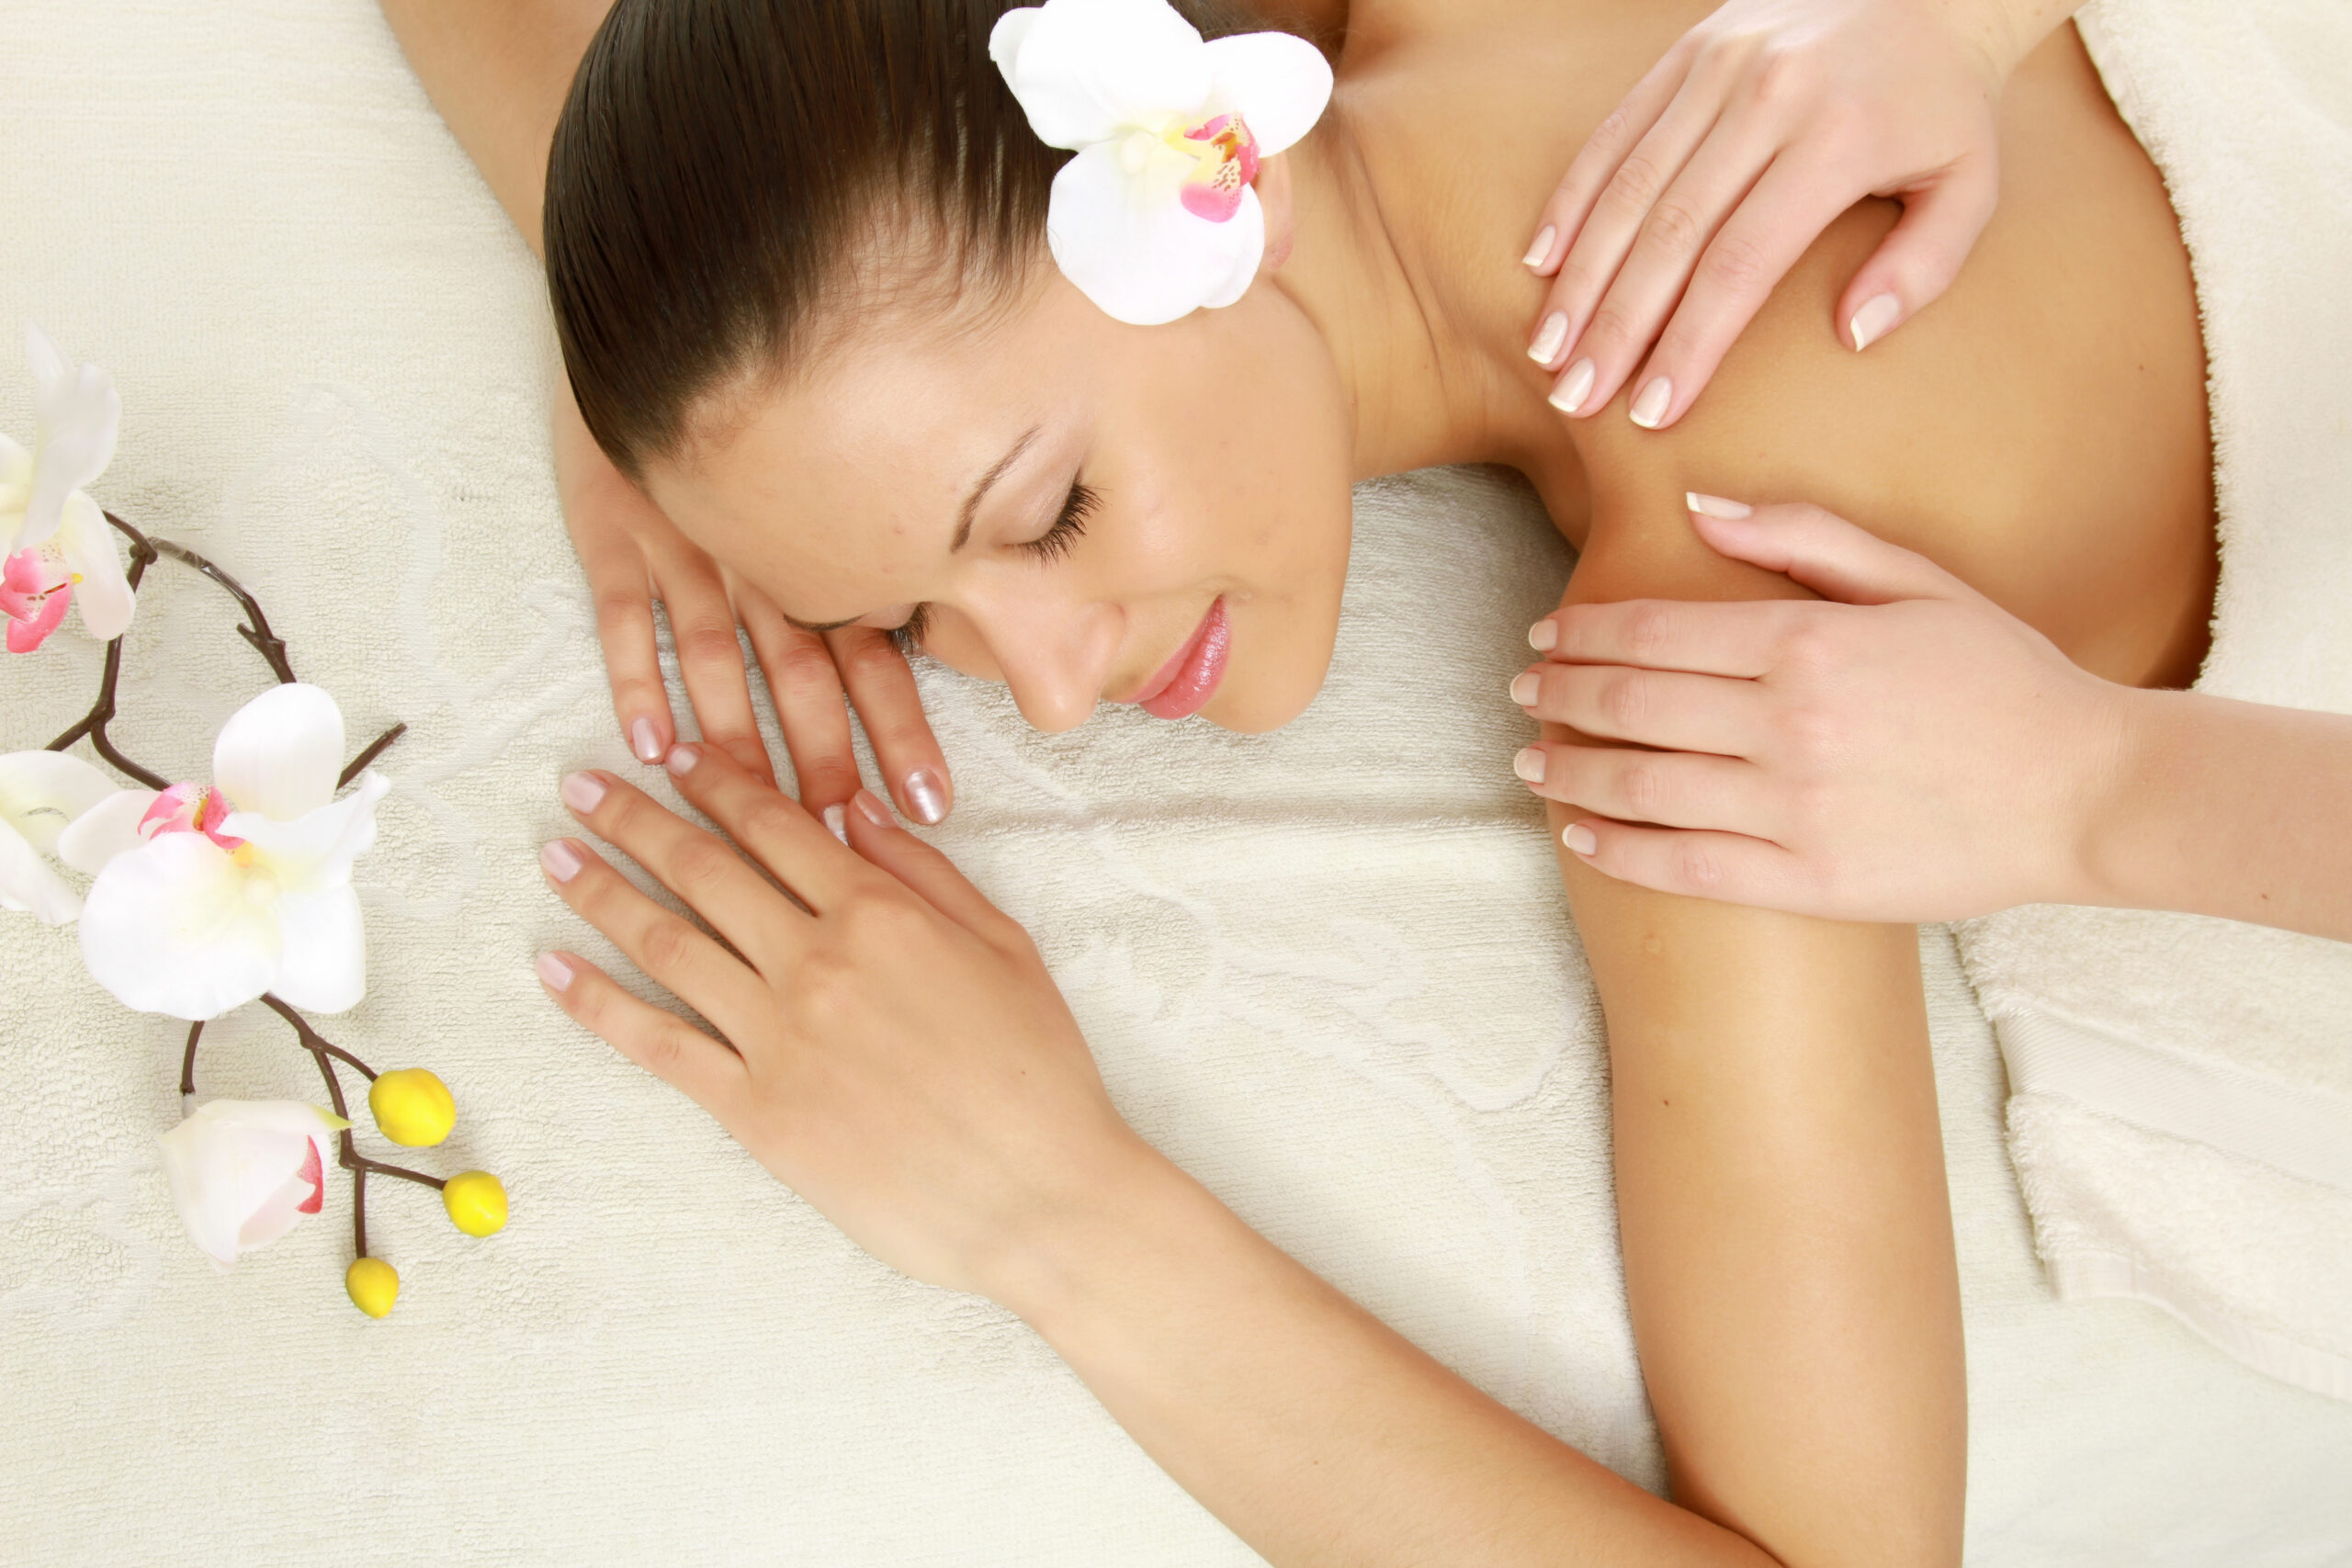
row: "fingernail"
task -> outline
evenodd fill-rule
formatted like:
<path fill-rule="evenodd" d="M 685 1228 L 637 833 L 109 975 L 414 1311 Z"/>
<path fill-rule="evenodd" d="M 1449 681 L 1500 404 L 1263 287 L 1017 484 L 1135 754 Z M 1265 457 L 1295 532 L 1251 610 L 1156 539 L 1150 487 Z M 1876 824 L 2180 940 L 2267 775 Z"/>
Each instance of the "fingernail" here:
<path fill-rule="evenodd" d="M 863 815 L 875 825 L 887 828 L 894 825 L 888 807 L 869 791 L 861 788 L 853 798 Z"/>
<path fill-rule="evenodd" d="M 574 977 L 574 971 L 569 964 L 553 953 L 541 953 L 535 961 L 535 970 L 541 982 L 551 990 L 560 993 L 565 991 Z"/>
<path fill-rule="evenodd" d="M 539 857 L 543 869 L 559 883 L 568 883 L 578 874 L 584 863 L 581 855 L 568 841 L 557 840 L 543 844 Z"/>
<path fill-rule="evenodd" d="M 699 759 L 698 751 L 682 744 L 672 747 L 663 760 L 666 770 L 674 776 L 683 777 L 693 770 Z"/>
<path fill-rule="evenodd" d="M 1547 224 L 1539 231 L 1523 260 L 1523 265 L 1531 269 L 1540 266 L 1547 257 L 1556 240 L 1556 228 Z"/>
<path fill-rule="evenodd" d="M 630 735 L 633 752 L 639 761 L 650 765 L 662 761 L 663 752 L 659 732 L 650 718 L 639 717 L 631 725 Z"/>
<path fill-rule="evenodd" d="M 1859 353 L 1882 337 L 1894 326 L 1901 311 L 1901 302 L 1892 292 L 1873 297 L 1859 309 L 1849 323 L 1849 333 L 1855 351 Z"/>
<path fill-rule="evenodd" d="M 1541 784 L 1544 779 L 1546 769 L 1546 756 L 1540 749 L 1531 747 L 1520 750 L 1515 755 L 1513 768 L 1515 774 L 1521 780 L 1531 784 Z"/>
<path fill-rule="evenodd" d="M 560 784 L 560 795 L 565 804 L 582 814 L 593 812 L 605 796 L 607 788 L 603 781 L 591 773 L 578 772 L 566 776 Z"/>
<path fill-rule="evenodd" d="M 1598 373 L 1593 363 L 1589 357 L 1579 359 L 1573 365 L 1547 400 L 1555 408 L 1566 414 L 1576 414 L 1592 389 Z"/>
<path fill-rule="evenodd" d="M 1513 679 L 1510 686 L 1510 694 L 1514 702 L 1523 707 L 1533 704 L 1540 693 L 1540 677 L 1537 673 L 1532 671 L 1521 673 Z"/>
<path fill-rule="evenodd" d="M 1565 829 L 1562 837 L 1564 844 L 1573 852 L 1582 856 L 1589 856 L 1597 851 L 1598 843 L 1597 837 L 1591 829 L 1578 822 Z"/>
<path fill-rule="evenodd" d="M 942 781 L 929 769 L 918 769 L 909 775 L 905 784 L 905 793 L 913 815 L 925 825 L 936 825 L 946 814 L 946 797 Z"/>
<path fill-rule="evenodd" d="M 1671 400 L 1673 389 L 1669 378 L 1658 377 L 1651 379 L 1638 395 L 1630 412 L 1632 422 L 1644 429 L 1656 429 L 1664 418 Z"/>
<path fill-rule="evenodd" d="M 1537 651 L 1550 651 L 1556 646 L 1558 634 L 1557 625 L 1554 620 L 1547 618 L 1535 623 L 1530 629 L 1527 639 L 1531 647 Z"/>
<path fill-rule="evenodd" d="M 821 813 L 821 818 L 825 826 L 838 840 L 846 845 L 847 841 L 844 807 L 838 802 L 825 807 Z"/>
<path fill-rule="evenodd" d="M 1729 520 L 1744 519 L 1751 515 L 1753 508 L 1747 503 L 1697 492 L 1686 492 L 1686 506 L 1690 512 L 1712 518 Z"/>
<path fill-rule="evenodd" d="M 1545 318 L 1529 349 L 1529 357 L 1539 364 L 1548 367 L 1564 346 L 1567 330 L 1567 320 L 1565 313 L 1555 311 Z"/>

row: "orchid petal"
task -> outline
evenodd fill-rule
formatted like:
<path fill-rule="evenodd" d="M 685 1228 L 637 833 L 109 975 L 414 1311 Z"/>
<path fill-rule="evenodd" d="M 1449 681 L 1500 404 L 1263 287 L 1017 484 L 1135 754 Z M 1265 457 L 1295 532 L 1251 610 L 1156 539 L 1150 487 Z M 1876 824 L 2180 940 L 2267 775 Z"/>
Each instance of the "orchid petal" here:
<path fill-rule="evenodd" d="M 1212 76 L 1201 36 L 1163 0 L 1047 0 L 1043 6 L 1011 12 L 1000 19 L 990 39 L 990 51 L 1037 136 L 1050 146 L 1077 150 L 1137 126 L 1157 132 L 1170 119 L 1196 109 L 1208 94 Z"/>
<path fill-rule="evenodd" d="M 219 834 L 250 842 L 260 860 L 286 894 L 317 893 L 347 885 L 352 859 L 372 847 L 377 833 L 373 810 L 390 787 L 384 776 L 371 770 L 363 774 L 354 794 L 288 822 L 248 812 L 231 813 L 219 824 Z"/>
<path fill-rule="evenodd" d="M 67 496 L 100 477 L 114 454 L 119 425 L 120 401 L 107 373 L 95 365 L 75 366 L 38 327 L 27 324 L 28 356 L 35 377 L 37 433 L 33 470 L 23 520 L 11 548 L 21 549 L 44 544 L 60 525 Z"/>
<path fill-rule="evenodd" d="M 167 1182 L 175 1207 L 193 1241 L 224 1269 L 240 1254 L 266 1245 L 292 1228 L 319 1188 L 307 1175 L 333 1159 L 329 1140 L 348 1122 L 300 1102 L 214 1100 L 201 1106 L 159 1139 Z"/>
<path fill-rule="evenodd" d="M 199 833 L 169 833 L 107 862 L 85 898 L 79 932 L 85 964 L 93 977 L 128 1008 L 195 1021 L 212 1019 L 257 997 L 276 982 L 283 946 L 276 908 L 248 897 L 248 878 L 225 851 Z"/>
<path fill-rule="evenodd" d="M 362 914 L 356 894 L 346 886 L 318 894 L 283 894 L 277 905 L 283 944 L 278 974 L 270 989 L 289 1005 L 316 1014 L 332 1014 L 347 1010 L 365 997 L 366 960 Z"/>
<path fill-rule="evenodd" d="M 1224 304 L 1238 298 L 1255 274 L 1264 249 L 1263 209 L 1250 191 L 1231 220 L 1210 222 L 1184 209 L 1175 194 L 1191 163 L 1170 149 L 1156 147 L 1146 168 L 1132 175 L 1122 166 L 1122 144 L 1100 143 L 1086 149 L 1059 171 L 1052 186 L 1047 221 L 1048 245 L 1058 266 L 1095 304 L 1117 320 L 1136 325 L 1156 325 L 1179 319 L 1214 298 Z"/>
<path fill-rule="evenodd" d="M 295 682 L 274 686 L 250 701 L 226 722 L 215 742 L 213 781 L 238 810 L 291 822 L 325 805 L 333 798 L 344 757 L 345 732 L 342 716 L 332 696 L 317 686 Z"/>
<path fill-rule="evenodd" d="M 78 896 L 15 828 L 0 820 L 0 909 L 31 913 L 46 924 L 62 925 L 75 919 L 83 904 Z"/>
<path fill-rule="evenodd" d="M 1333 90 L 1333 73 L 1323 54 L 1305 39 L 1285 32 L 1262 31 L 1216 39 L 1204 45 L 1213 75 L 1206 106 L 1210 113 L 1236 112 L 1242 116 L 1256 140 L 1261 156 L 1277 154 L 1304 138 L 1324 113 Z"/>
<path fill-rule="evenodd" d="M 38 750 L 0 755 L 0 817 L 7 818 L 36 848 L 46 850 L 54 845 L 62 829 L 117 791 L 117 786 L 100 770 L 80 757 L 60 751 Z"/>
<path fill-rule="evenodd" d="M 74 577 L 76 601 L 81 608 L 83 626 L 92 637 L 105 642 L 120 635 L 131 619 L 135 595 L 127 579 L 116 533 L 96 503 L 78 489 L 67 497 L 54 547 Z"/>
<path fill-rule="evenodd" d="M 57 836 L 54 848 L 59 859 L 74 869 L 95 876 L 116 856 L 140 848 L 147 841 L 139 829 L 144 816 L 157 797 L 157 792 L 139 789 L 116 792 L 76 816 Z"/>

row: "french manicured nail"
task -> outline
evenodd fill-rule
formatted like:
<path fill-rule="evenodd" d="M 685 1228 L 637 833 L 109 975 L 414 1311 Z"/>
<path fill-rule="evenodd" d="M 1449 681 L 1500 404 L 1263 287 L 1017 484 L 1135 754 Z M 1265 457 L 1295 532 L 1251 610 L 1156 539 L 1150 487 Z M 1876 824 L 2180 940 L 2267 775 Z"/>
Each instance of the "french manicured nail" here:
<path fill-rule="evenodd" d="M 1547 224 L 1539 231 L 1523 259 L 1523 265 L 1531 269 L 1540 266 L 1547 258 L 1556 240 L 1556 228 Z"/>
<path fill-rule="evenodd" d="M 633 722 L 630 731 L 632 750 L 638 760 L 648 764 L 658 764 L 663 760 L 663 750 L 658 729 L 650 718 L 640 717 Z"/>
<path fill-rule="evenodd" d="M 846 832 L 844 807 L 839 802 L 825 807 L 820 816 L 826 828 L 838 840 L 846 845 L 848 841 Z"/>
<path fill-rule="evenodd" d="M 1567 320 L 1565 313 L 1555 311 L 1544 319 L 1528 351 L 1532 360 L 1548 367 L 1564 346 L 1567 330 Z"/>
<path fill-rule="evenodd" d="M 1598 843 L 1597 837 L 1591 829 L 1581 823 L 1569 825 L 1563 832 L 1563 842 L 1571 852 L 1579 855 L 1589 856 L 1597 851 Z"/>
<path fill-rule="evenodd" d="M 605 782 L 586 771 L 568 774 L 560 784 L 560 795 L 564 803 L 576 811 L 584 814 L 594 811 L 607 792 Z"/>
<path fill-rule="evenodd" d="M 689 747 L 682 744 L 671 747 L 663 761 L 666 770 L 674 776 L 684 776 L 692 771 L 699 760 L 699 752 Z"/>
<path fill-rule="evenodd" d="M 1566 414 L 1576 414 L 1592 390 L 1597 374 L 1594 363 L 1589 358 L 1580 358 L 1571 367 L 1547 400 L 1555 408 Z"/>
<path fill-rule="evenodd" d="M 1510 694 L 1514 703 L 1523 707 L 1534 703 L 1540 692 L 1540 676 L 1533 671 L 1521 673 L 1510 682 Z"/>
<path fill-rule="evenodd" d="M 575 976 L 572 967 L 554 953 L 541 953 L 535 961 L 535 970 L 541 982 L 551 990 L 560 993 L 566 990 Z"/>
<path fill-rule="evenodd" d="M 1531 784 L 1541 784 L 1544 779 L 1546 769 L 1546 754 L 1537 748 L 1530 747 L 1520 750 L 1514 757 L 1513 767 L 1515 774 L 1521 780 Z"/>
<path fill-rule="evenodd" d="M 1558 634 L 1557 625 L 1554 620 L 1547 618 L 1535 623 L 1530 629 L 1527 638 L 1531 648 L 1538 651 L 1549 651 L 1556 646 Z"/>
<path fill-rule="evenodd" d="M 861 788 L 853 798 L 863 815 L 876 827 L 889 828 L 894 825 L 888 807 L 877 797 L 868 791 Z"/>
<path fill-rule="evenodd" d="M 1686 492 L 1686 506 L 1692 513 L 1716 519 L 1736 520 L 1747 518 L 1752 514 L 1753 507 L 1744 502 L 1698 492 Z"/>
<path fill-rule="evenodd" d="M 946 815 L 946 797 L 943 782 L 929 769 L 917 769 L 907 777 L 904 788 L 908 802 L 915 818 L 926 825 L 936 825 Z"/>
<path fill-rule="evenodd" d="M 1630 410 L 1630 418 L 1636 425 L 1645 429 L 1656 429 L 1664 418 L 1672 399 L 1673 389 L 1671 380 L 1662 376 L 1651 379 L 1643 389 Z"/>
<path fill-rule="evenodd" d="M 1854 350 L 1859 353 L 1891 331 L 1900 314 L 1902 305 L 1895 295 L 1888 293 L 1876 296 L 1864 303 L 1856 312 L 1849 324 L 1849 333 Z"/>
<path fill-rule="evenodd" d="M 560 883 L 567 883 L 573 879 L 582 868 L 584 863 L 579 852 L 564 840 L 554 840 L 543 844 L 539 859 L 545 872 Z"/>

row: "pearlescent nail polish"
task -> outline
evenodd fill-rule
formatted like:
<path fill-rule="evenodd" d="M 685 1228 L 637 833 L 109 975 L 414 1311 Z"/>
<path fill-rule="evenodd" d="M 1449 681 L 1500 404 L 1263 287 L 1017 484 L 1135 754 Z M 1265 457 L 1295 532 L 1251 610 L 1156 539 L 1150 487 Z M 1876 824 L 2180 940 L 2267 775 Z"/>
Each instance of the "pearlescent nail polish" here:
<path fill-rule="evenodd" d="M 630 731 L 632 750 L 638 760 L 648 764 L 659 764 L 663 759 L 663 750 L 657 728 L 650 718 L 640 717 L 633 722 Z"/>
<path fill-rule="evenodd" d="M 1568 321 L 1564 313 L 1555 311 L 1545 318 L 1529 349 L 1529 356 L 1538 364 L 1548 367 L 1565 345 Z"/>
<path fill-rule="evenodd" d="M 935 825 L 943 819 L 948 808 L 944 783 L 930 769 L 917 769 L 905 781 L 904 793 L 913 816 L 926 825 Z"/>
<path fill-rule="evenodd" d="M 1514 757 L 1513 771 L 1520 779 L 1530 784 L 1540 784 L 1544 780 L 1546 770 L 1546 755 L 1539 748 L 1529 747 L 1520 750 Z"/>
<path fill-rule="evenodd" d="M 841 842 L 847 844 L 844 807 L 839 803 L 825 807 L 820 817 L 827 829 Z"/>

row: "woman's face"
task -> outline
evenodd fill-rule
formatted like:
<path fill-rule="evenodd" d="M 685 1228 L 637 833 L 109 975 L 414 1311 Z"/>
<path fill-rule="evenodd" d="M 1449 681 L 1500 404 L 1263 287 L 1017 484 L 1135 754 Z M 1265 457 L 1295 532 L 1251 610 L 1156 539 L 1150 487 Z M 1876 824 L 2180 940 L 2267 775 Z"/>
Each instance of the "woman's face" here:
<path fill-rule="evenodd" d="M 689 537 L 806 626 L 900 626 L 919 611 L 924 649 L 958 671 L 1008 682 L 1026 720 L 1045 731 L 1078 726 L 1100 701 L 1137 702 L 1165 717 L 1198 712 L 1228 729 L 1262 732 L 1295 717 L 1320 687 L 1334 639 L 1350 536 L 1350 423 L 1335 367 L 1319 333 L 1281 290 L 1261 285 L 1237 305 L 1148 329 L 1113 321 L 1048 267 L 1015 307 L 964 326 L 897 309 L 784 388 L 747 395 L 679 460 L 649 470 L 648 493 Z"/>

